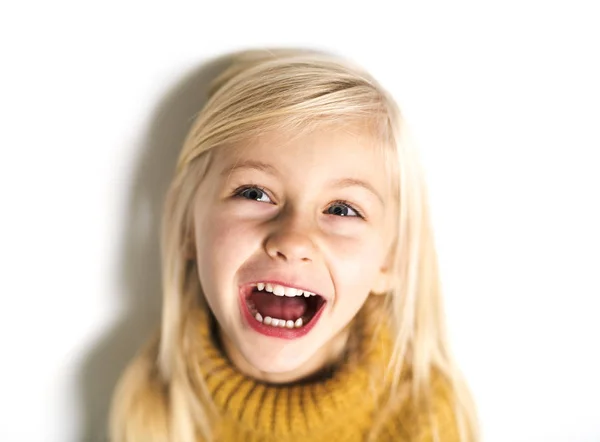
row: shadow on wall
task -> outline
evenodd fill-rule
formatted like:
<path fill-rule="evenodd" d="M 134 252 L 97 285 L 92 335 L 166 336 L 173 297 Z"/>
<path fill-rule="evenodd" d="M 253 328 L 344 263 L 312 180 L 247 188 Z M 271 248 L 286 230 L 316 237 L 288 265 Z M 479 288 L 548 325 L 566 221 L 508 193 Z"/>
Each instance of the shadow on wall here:
<path fill-rule="evenodd" d="M 94 442 L 107 440 L 107 419 L 113 390 L 126 365 L 159 325 L 160 317 L 161 293 L 159 236 L 163 201 L 173 173 L 177 158 L 188 130 L 195 116 L 205 104 L 210 83 L 230 62 L 232 55 L 227 55 L 204 64 L 177 83 L 159 104 L 149 125 L 148 132 L 141 147 L 130 192 L 129 204 L 120 253 L 116 260 L 123 294 L 124 314 L 104 337 L 98 341 L 86 357 L 79 376 L 80 407 L 84 421 L 80 440 Z"/>

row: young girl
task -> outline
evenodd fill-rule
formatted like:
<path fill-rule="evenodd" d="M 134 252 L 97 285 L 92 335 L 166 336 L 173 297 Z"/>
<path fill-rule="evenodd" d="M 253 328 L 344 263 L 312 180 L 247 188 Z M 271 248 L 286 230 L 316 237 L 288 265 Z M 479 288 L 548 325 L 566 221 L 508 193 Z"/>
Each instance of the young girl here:
<path fill-rule="evenodd" d="M 365 72 L 345 61 L 317 53 L 284 50 L 241 53 L 215 83 L 207 103 L 193 125 L 184 144 L 166 202 L 163 223 L 163 316 L 160 332 L 126 369 L 115 394 L 110 422 L 112 442 L 278 441 L 416 441 L 469 442 L 477 440 L 473 406 L 450 356 L 444 328 L 437 266 L 423 180 L 394 99 Z"/>

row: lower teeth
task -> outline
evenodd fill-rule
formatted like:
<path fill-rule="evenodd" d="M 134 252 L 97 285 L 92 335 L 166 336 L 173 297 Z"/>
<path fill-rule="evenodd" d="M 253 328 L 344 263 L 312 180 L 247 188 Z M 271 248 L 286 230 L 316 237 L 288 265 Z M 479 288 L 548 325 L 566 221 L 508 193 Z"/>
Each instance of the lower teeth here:
<path fill-rule="evenodd" d="M 303 319 L 299 317 L 296 321 L 273 318 L 267 316 L 263 319 L 262 315 L 257 312 L 254 316 L 257 321 L 266 325 L 273 327 L 286 328 L 291 329 L 295 328 L 299 328 L 303 326 Z"/>

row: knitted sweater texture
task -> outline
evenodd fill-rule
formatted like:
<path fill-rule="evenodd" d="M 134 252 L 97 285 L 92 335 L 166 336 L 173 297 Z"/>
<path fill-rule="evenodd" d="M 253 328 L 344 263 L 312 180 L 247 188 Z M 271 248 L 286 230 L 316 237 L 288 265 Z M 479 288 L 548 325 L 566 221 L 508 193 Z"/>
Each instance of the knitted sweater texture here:
<path fill-rule="evenodd" d="M 433 371 L 431 377 L 431 400 L 427 406 L 410 398 L 411 374 L 407 371 L 401 381 L 400 388 L 406 390 L 406 398 L 396 403 L 389 413 L 382 413 L 390 391 L 390 384 L 384 381 L 384 371 L 390 355 L 391 343 L 385 329 L 361 314 L 354 320 L 353 341 L 342 362 L 317 379 L 288 385 L 269 385 L 244 376 L 227 358 L 215 338 L 214 328 L 208 315 L 201 315 L 195 322 L 199 359 L 198 367 L 216 406 L 219 417 L 214 433 L 217 442 L 245 441 L 250 442 L 285 442 L 300 441 L 323 442 L 362 442 L 368 440 L 369 431 L 376 425 L 379 429 L 375 441 L 416 442 L 459 442 L 450 386 L 442 376 Z"/>

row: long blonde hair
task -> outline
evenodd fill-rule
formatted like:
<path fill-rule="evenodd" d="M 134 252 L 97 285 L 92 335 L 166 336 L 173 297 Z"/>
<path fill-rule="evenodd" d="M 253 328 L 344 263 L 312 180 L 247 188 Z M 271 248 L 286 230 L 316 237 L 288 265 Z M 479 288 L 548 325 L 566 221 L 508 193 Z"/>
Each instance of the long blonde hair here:
<path fill-rule="evenodd" d="M 191 202 L 209 166 L 212 149 L 244 140 L 268 130 L 307 130 L 319 124 L 349 121 L 369 121 L 383 144 L 390 146 L 395 158 L 391 167 L 397 182 L 399 214 L 392 258 L 393 279 L 387 301 L 387 310 L 393 331 L 393 351 L 389 366 L 393 397 L 404 369 L 412 371 L 412 396 L 427 396 L 432 368 L 442 374 L 452 387 L 455 399 L 455 410 L 465 442 L 477 441 L 474 407 L 449 352 L 444 322 L 438 271 L 423 175 L 404 122 L 393 99 L 370 75 L 347 61 L 322 53 L 294 50 L 271 51 L 249 51 L 237 54 L 232 63 L 215 81 L 207 103 L 193 124 L 183 145 L 164 209 L 162 240 L 163 311 L 160 333 L 133 362 L 122 377 L 115 394 L 111 414 L 111 436 L 114 442 L 130 442 L 135 440 L 193 442 L 198 433 L 203 440 L 210 441 L 214 419 L 214 410 L 210 396 L 201 377 L 190 378 L 190 363 L 186 357 L 187 334 L 186 321 L 189 310 L 206 308 L 190 250 L 191 224 Z"/>

